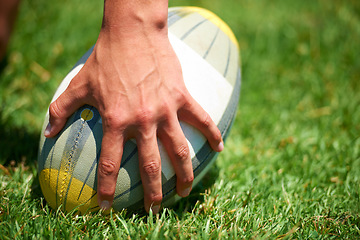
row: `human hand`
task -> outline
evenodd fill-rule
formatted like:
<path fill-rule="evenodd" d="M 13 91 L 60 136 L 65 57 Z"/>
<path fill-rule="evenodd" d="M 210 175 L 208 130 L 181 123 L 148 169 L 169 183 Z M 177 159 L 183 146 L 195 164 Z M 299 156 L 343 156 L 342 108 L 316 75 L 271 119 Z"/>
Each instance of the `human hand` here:
<path fill-rule="evenodd" d="M 93 52 L 82 69 L 72 81 L 64 93 L 49 106 L 50 124 L 45 133 L 45 137 L 54 137 L 64 126 L 68 117 L 80 107 L 86 104 L 94 106 L 102 116 L 103 134 L 101 153 L 98 168 L 98 199 L 100 207 L 104 209 L 111 208 L 124 144 L 128 139 L 135 138 L 138 146 L 140 172 L 144 191 L 144 205 L 147 212 L 151 207 L 154 212 L 159 212 L 162 196 L 161 171 L 161 162 L 157 142 L 157 137 L 162 142 L 172 162 L 177 178 L 177 194 L 183 197 L 190 193 L 193 180 L 193 172 L 189 149 L 186 139 L 180 127 L 179 120 L 185 121 L 199 129 L 205 136 L 214 150 L 219 151 L 223 150 L 223 145 L 220 132 L 210 117 L 191 96 L 185 86 L 182 76 L 180 64 L 169 42 L 166 25 L 156 25 L 155 29 L 151 26 L 142 26 L 134 32 L 131 28 L 115 32 L 113 27 L 104 24 Z"/>

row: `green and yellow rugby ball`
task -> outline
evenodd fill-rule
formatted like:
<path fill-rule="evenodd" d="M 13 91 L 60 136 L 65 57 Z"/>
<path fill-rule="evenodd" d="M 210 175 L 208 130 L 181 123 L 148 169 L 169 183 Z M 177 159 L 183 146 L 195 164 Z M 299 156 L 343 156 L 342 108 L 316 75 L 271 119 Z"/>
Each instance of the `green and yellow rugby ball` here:
<path fill-rule="evenodd" d="M 219 18 L 207 10 L 194 7 L 178 7 L 169 9 L 168 17 L 169 39 L 181 63 L 185 83 L 190 93 L 194 98 L 210 115 L 222 133 L 223 139 L 227 136 L 235 116 L 239 97 L 241 76 L 240 72 L 239 47 L 237 41 L 229 27 Z M 101 143 L 103 134 L 101 117 L 96 109 L 91 106 L 83 106 L 69 118 L 65 127 L 55 138 L 41 137 L 39 151 L 38 168 L 41 188 L 47 202 L 52 208 L 56 209 L 61 206 L 63 210 L 70 211 L 75 208 L 82 213 L 99 209 L 97 201 L 97 166 L 101 150 Z M 143 192 L 138 165 L 137 147 L 135 141 L 129 140 L 125 145 L 114 198 L 113 209 L 119 211 L 125 208 L 131 211 L 143 211 Z M 202 134 L 192 126 L 181 122 L 181 126 L 188 141 L 191 153 L 195 184 L 200 180 L 216 157 L 217 153 L 213 151 Z M 169 205 L 177 199 L 176 190 L 176 176 L 168 156 L 161 143 L 159 143 L 162 165 L 163 205 Z M 84 65 L 92 50 L 91 48 L 79 61 L 61 83 L 53 99 L 54 100 L 64 91 L 72 79 Z M 43 132 L 48 123 L 48 114 L 43 126 Z"/>

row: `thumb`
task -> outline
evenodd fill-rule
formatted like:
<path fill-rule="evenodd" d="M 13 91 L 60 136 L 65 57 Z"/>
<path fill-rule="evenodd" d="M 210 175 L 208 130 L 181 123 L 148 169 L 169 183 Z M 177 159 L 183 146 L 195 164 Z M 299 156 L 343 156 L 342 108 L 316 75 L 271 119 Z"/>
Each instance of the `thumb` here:
<path fill-rule="evenodd" d="M 79 108 L 85 104 L 79 97 L 79 91 L 76 91 L 71 83 L 68 88 L 53 102 L 50 104 L 49 111 L 49 122 L 46 128 L 44 133 L 45 137 L 50 138 L 54 137 L 62 130 L 65 125 L 68 118 Z"/>

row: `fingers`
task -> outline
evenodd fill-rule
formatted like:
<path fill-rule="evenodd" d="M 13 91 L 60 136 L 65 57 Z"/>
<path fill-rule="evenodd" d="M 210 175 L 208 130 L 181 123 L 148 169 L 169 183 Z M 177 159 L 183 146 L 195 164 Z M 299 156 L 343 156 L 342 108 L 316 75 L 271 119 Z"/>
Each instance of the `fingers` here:
<path fill-rule="evenodd" d="M 98 183 L 97 187 L 98 201 L 100 208 L 104 210 L 108 210 L 112 205 L 117 182 L 117 178 L 120 167 L 121 160 L 123 152 L 123 141 L 122 134 L 118 134 L 111 129 L 104 129 L 104 135 L 102 141 L 102 145 L 100 157 L 98 165 Z"/>
<path fill-rule="evenodd" d="M 150 207 L 154 213 L 158 213 L 160 209 L 160 206 L 162 198 L 161 166 L 160 153 L 159 155 L 156 133 L 156 129 L 153 130 L 147 130 L 139 135 L 136 139 L 138 148 L 139 160 L 139 165 L 142 182 L 143 186 L 144 194 L 144 206 L 146 211 L 149 212 Z"/>
<path fill-rule="evenodd" d="M 184 121 L 192 125 L 201 131 L 207 139 L 210 145 L 214 151 L 220 152 L 223 150 L 224 146 L 220 130 L 218 129 L 216 125 L 213 121 L 208 113 L 194 100 L 184 105 L 182 109 L 180 109 L 178 113 L 179 119 Z"/>
<path fill-rule="evenodd" d="M 77 91 L 72 90 L 72 85 L 68 85 L 70 86 L 50 105 L 49 110 L 49 123 L 46 128 L 44 133 L 45 137 L 49 138 L 54 137 L 58 134 L 65 125 L 68 118 L 79 108 L 85 104 L 80 100 L 80 99 Z"/>
<path fill-rule="evenodd" d="M 176 174 L 177 180 L 177 192 L 179 196 L 184 197 L 188 196 L 192 188 L 192 184 L 194 179 L 192 164 L 191 159 L 189 147 L 185 137 L 177 119 L 170 122 L 171 125 L 165 126 L 159 132 L 159 137 L 165 148 L 171 160 Z"/>

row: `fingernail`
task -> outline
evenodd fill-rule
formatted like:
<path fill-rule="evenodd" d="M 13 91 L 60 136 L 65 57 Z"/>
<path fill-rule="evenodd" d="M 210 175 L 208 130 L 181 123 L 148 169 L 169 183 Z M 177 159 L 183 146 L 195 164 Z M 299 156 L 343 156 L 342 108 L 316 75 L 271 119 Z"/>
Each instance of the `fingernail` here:
<path fill-rule="evenodd" d="M 49 122 L 44 132 L 45 137 L 48 137 L 50 134 L 51 130 L 51 126 L 50 122 Z"/>
<path fill-rule="evenodd" d="M 187 187 L 189 188 L 184 189 L 181 194 L 181 197 L 185 197 L 189 195 L 191 191 L 191 187 Z"/>
<path fill-rule="evenodd" d="M 110 202 L 106 200 L 102 201 L 100 204 L 100 208 L 105 211 L 106 209 L 107 211 L 110 207 Z"/>
<path fill-rule="evenodd" d="M 160 205 L 153 205 L 151 208 L 152 212 L 155 214 L 157 214 L 160 210 Z"/>
<path fill-rule="evenodd" d="M 220 152 L 224 149 L 224 146 L 223 141 L 221 141 L 218 146 L 217 148 L 219 153 Z"/>

